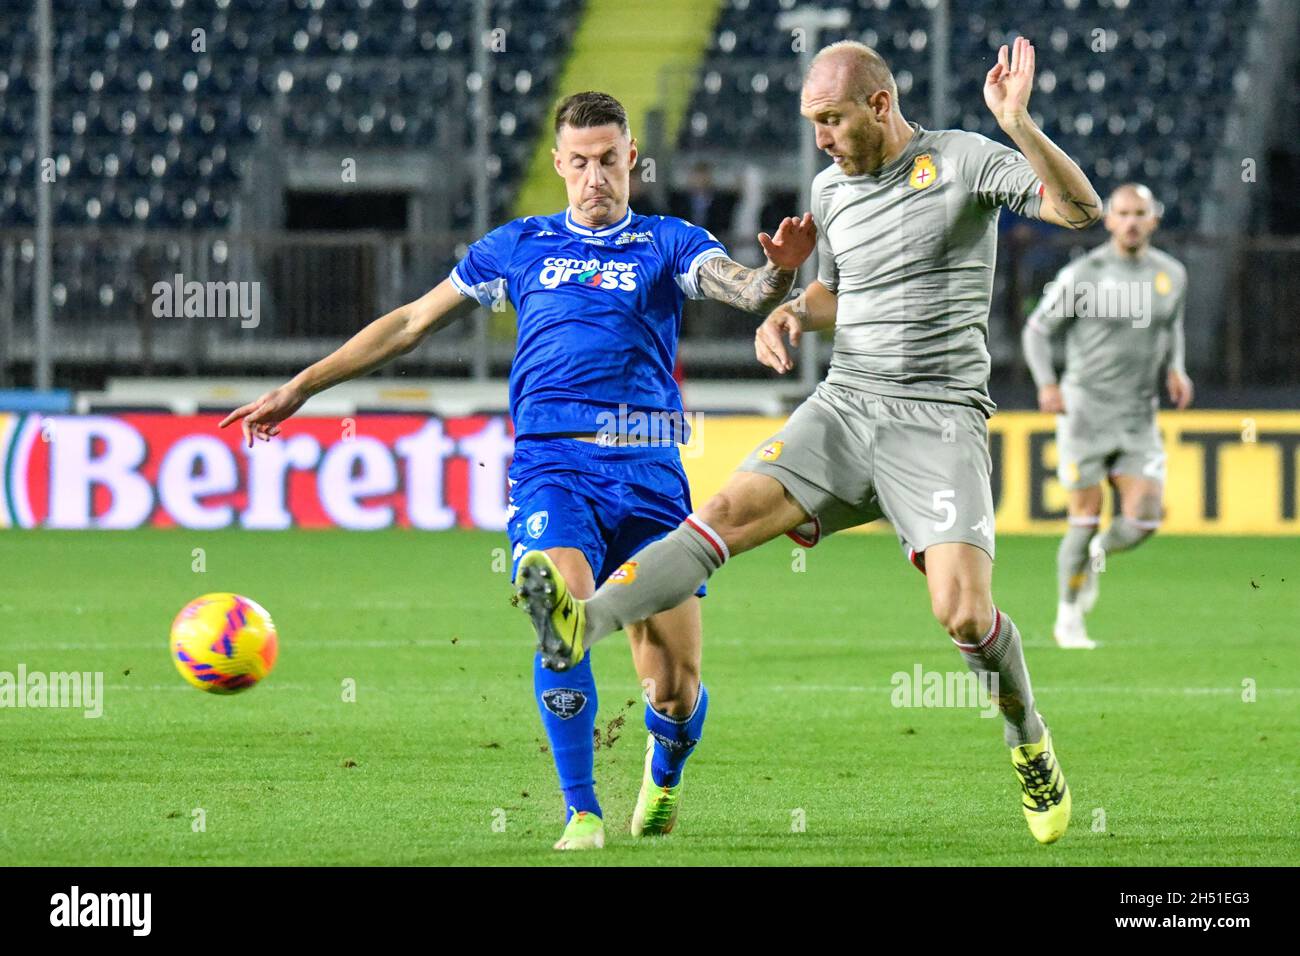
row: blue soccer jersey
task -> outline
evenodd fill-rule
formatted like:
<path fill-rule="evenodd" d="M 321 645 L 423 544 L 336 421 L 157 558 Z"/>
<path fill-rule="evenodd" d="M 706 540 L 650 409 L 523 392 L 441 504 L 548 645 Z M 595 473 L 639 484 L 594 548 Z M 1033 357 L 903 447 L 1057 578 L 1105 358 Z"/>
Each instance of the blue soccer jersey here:
<path fill-rule="evenodd" d="M 546 435 L 608 432 L 612 416 L 634 413 L 668 415 L 681 422 L 683 409 L 673 370 L 685 298 L 700 298 L 697 269 L 707 259 L 727 255 L 724 246 L 706 230 L 673 217 L 635 215 L 630 209 L 618 224 L 594 231 L 576 224 L 567 210 L 563 214 L 517 219 L 494 230 L 472 245 L 449 277 L 461 293 L 489 307 L 502 296 L 508 297 L 518 313 L 517 348 L 510 375 L 509 400 L 516 438 Z"/>

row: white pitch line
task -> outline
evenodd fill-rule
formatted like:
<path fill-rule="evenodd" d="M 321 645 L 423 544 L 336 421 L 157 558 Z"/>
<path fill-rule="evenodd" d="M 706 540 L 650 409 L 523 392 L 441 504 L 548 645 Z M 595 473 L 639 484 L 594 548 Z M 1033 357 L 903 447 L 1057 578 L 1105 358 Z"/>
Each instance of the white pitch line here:
<path fill-rule="evenodd" d="M 1146 694 L 1213 695 L 1238 695 L 1243 688 L 1237 687 L 1132 687 L 1116 686 L 1094 687 L 1071 685 L 1056 687 L 1048 686 L 1035 688 L 1035 693 L 1072 693 L 1137 695 Z M 855 685 L 810 685 L 771 685 L 764 689 L 771 692 L 780 693 L 796 691 L 826 693 L 892 693 L 898 689 L 896 685 L 869 686 Z M 1300 694 L 1300 688 L 1263 686 L 1256 689 L 1256 694 Z"/>
<path fill-rule="evenodd" d="M 158 643 L 124 642 L 43 642 L 11 643 L 0 642 L 0 652 L 22 651 L 94 651 L 117 650 L 158 650 Z M 438 639 L 381 640 L 314 640 L 294 642 L 293 647 L 309 649 L 328 648 L 392 648 L 408 646 L 415 647 L 431 647 L 452 644 L 449 637 Z M 475 646 L 482 642 L 461 638 L 456 641 L 456 646 Z"/>

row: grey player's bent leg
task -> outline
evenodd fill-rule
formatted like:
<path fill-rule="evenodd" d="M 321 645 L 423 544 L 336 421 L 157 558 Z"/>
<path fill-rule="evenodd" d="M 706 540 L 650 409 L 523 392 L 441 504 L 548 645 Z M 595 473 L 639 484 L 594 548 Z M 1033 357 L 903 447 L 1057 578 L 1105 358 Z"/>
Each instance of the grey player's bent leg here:
<path fill-rule="evenodd" d="M 1133 549 L 1153 534 L 1158 525 L 1158 521 L 1131 519 L 1121 515 L 1113 520 L 1101 537 L 1099 546 L 1107 555 Z"/>
<path fill-rule="evenodd" d="M 692 514 L 677 528 L 664 537 L 646 546 L 605 581 L 586 605 L 586 630 L 583 643 L 587 648 L 611 633 L 678 605 L 693 593 L 730 556 L 721 537 L 699 518 Z"/>
<path fill-rule="evenodd" d="M 784 533 L 810 517 L 791 499 L 777 479 L 749 472 L 735 472 L 724 488 L 668 535 L 646 546 L 606 581 L 586 603 L 586 629 L 583 643 L 587 648 L 614 631 L 681 603 L 734 553 L 740 553 Z"/>
<path fill-rule="evenodd" d="M 1099 521 L 1098 516 L 1080 515 L 1070 515 L 1068 528 L 1059 545 L 1057 556 L 1058 582 L 1058 598 L 1061 603 L 1074 604 L 1087 576 L 1089 557 L 1089 545 L 1097 532 Z"/>
<path fill-rule="evenodd" d="M 993 607 L 993 621 L 987 633 L 974 644 L 963 643 L 954 637 L 954 642 L 970 670 L 996 687 L 996 702 L 1005 720 L 1004 739 L 1008 747 L 1022 746 L 1042 739 L 1045 727 L 1037 712 L 1023 653 L 1021 637 L 1016 626 L 1009 616 Z M 992 684 L 995 675 L 996 685 Z"/>
<path fill-rule="evenodd" d="M 1010 748 L 1042 740 L 1045 728 L 1036 708 L 1018 629 L 1009 616 L 993 606 L 991 596 L 991 557 L 981 549 L 965 543 L 948 543 L 929 546 L 925 553 L 927 579 L 935 616 L 945 627 L 971 671 L 995 690 L 996 702 L 1004 718 L 1004 739 Z"/>
<path fill-rule="evenodd" d="M 1121 497 L 1122 514 L 1115 518 L 1099 540 L 1099 547 L 1107 555 L 1133 549 L 1152 535 L 1160 525 L 1162 515 L 1161 484 L 1148 480 L 1126 475 L 1116 475 L 1112 480 Z"/>

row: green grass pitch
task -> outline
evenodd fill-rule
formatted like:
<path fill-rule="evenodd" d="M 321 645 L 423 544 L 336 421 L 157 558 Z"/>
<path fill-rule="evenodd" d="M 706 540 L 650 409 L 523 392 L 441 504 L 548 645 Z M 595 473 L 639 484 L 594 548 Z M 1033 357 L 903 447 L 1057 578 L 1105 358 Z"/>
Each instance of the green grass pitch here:
<path fill-rule="evenodd" d="M 705 677 L 713 702 L 703 741 L 689 764 L 679 829 L 669 838 L 635 843 L 626 830 L 639 780 L 644 739 L 636 676 L 621 635 L 595 649 L 600 698 L 597 778 L 607 820 L 608 847 L 597 854 L 555 854 L 563 811 L 531 692 L 532 630 L 510 603 L 507 576 L 491 568 L 505 537 L 486 533 L 193 532 L 152 530 L 122 533 L 0 532 L 0 671 L 103 671 L 106 703 L 99 720 L 71 710 L 0 709 L 0 862 L 7 864 L 782 864 L 1212 865 L 1300 863 L 1294 832 L 1300 711 L 1300 549 L 1294 539 L 1161 538 L 1111 561 L 1089 629 L 1104 644 L 1097 652 L 1059 651 L 1051 642 L 1055 538 L 1001 538 L 994 598 L 1021 626 L 1040 709 L 1051 724 L 1074 797 L 1073 828 L 1055 847 L 1036 846 L 1024 825 L 1000 724 L 970 709 L 895 708 L 889 699 L 894 672 L 962 670 L 961 659 L 930 616 L 923 582 L 889 538 L 840 535 L 807 552 L 805 572 L 793 571 L 792 544 L 782 541 L 740 557 L 715 576 L 705 607 Z M 194 691 L 176 674 L 165 647 L 169 622 L 186 600 L 218 589 L 246 593 L 267 606 L 279 626 L 282 653 L 273 675 L 248 693 L 222 698 Z M 343 681 L 356 681 L 356 702 L 343 702 Z M 194 548 L 203 548 L 206 572 L 193 571 Z M 1256 699 L 1243 701 L 1243 682 L 1254 682 Z"/>

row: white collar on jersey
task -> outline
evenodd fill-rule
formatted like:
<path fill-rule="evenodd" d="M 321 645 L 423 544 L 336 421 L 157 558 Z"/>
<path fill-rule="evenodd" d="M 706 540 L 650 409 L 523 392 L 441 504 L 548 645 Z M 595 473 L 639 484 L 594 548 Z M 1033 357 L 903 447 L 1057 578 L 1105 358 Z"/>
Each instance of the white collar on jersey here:
<path fill-rule="evenodd" d="M 629 207 L 623 219 L 617 224 L 598 230 L 594 230 L 578 225 L 572 220 L 570 207 L 565 209 L 565 226 L 570 230 L 583 236 L 602 237 L 612 235 L 624 229 L 629 225 L 633 215 L 632 211 Z"/>

